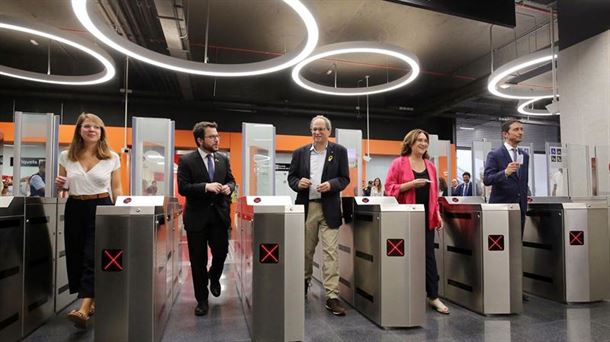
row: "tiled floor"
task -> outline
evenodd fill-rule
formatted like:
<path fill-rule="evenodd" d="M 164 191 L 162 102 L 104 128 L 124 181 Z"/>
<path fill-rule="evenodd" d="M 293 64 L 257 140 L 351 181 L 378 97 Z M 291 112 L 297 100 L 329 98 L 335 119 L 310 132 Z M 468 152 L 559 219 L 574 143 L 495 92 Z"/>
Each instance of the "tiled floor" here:
<path fill-rule="evenodd" d="M 610 341 L 610 302 L 605 302 L 583 305 L 565 305 L 534 297 L 524 304 L 524 313 L 520 315 L 485 317 L 448 303 L 451 310 L 451 315 L 442 315 L 428 310 L 425 328 L 399 329 L 380 329 L 349 306 L 347 317 L 334 317 L 323 308 L 324 300 L 321 285 L 314 283 L 306 303 L 305 341 L 337 341 L 491 341 L 495 342 L 512 341 Z M 176 341 L 249 341 L 250 339 L 235 287 L 235 277 L 231 267 L 227 266 L 226 277 L 222 280 L 223 292 L 220 298 L 210 297 L 210 311 L 207 316 L 197 317 L 192 314 L 195 304 L 190 277 L 186 282 L 172 312 L 163 338 L 163 342 Z M 62 314 L 56 317 L 29 336 L 25 341 L 93 341 L 94 318 L 91 322 L 91 328 L 86 331 L 76 331 Z"/>

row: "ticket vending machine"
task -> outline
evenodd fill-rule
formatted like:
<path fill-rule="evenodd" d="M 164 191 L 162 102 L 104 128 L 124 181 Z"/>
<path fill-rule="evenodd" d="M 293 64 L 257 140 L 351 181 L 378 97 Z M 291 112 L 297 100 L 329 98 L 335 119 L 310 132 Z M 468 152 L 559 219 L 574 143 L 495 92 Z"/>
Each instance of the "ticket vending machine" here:
<path fill-rule="evenodd" d="M 356 197 L 355 201 L 353 230 L 354 242 L 354 279 L 355 287 L 354 304 L 355 308 L 381 327 L 406 327 L 423 326 L 425 318 L 425 217 L 423 205 L 398 204 L 394 197 Z"/>
<path fill-rule="evenodd" d="M 236 246 L 238 265 L 238 283 L 237 287 L 248 327 L 253 341 L 304 341 L 304 206 L 292 204 L 289 196 L 247 196 L 239 198 L 238 209 L 238 240 Z"/>

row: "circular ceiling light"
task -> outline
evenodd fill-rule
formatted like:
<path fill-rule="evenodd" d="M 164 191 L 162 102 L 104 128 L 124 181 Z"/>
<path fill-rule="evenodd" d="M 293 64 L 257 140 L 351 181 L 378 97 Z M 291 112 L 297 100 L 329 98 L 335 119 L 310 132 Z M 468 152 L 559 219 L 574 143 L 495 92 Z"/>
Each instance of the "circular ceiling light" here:
<path fill-rule="evenodd" d="M 553 58 L 557 60 L 557 53 L 551 54 L 548 49 L 528 55 L 520 57 L 496 69 L 488 78 L 488 91 L 497 96 L 510 99 L 532 99 L 552 96 L 552 90 L 527 89 L 515 87 L 506 87 L 504 80 L 510 76 L 522 70 L 543 65 L 543 64 L 550 63 Z"/>
<path fill-rule="evenodd" d="M 90 15 L 88 7 L 91 1 L 83 0 L 72 0 L 72 7 L 75 14 L 83 26 L 98 39 L 110 47 L 132 58 L 163 68 L 175 71 L 198 75 L 225 77 L 254 76 L 274 72 L 293 66 L 306 57 L 314 50 L 319 38 L 319 31 L 314 17 L 307 7 L 299 0 L 282 0 L 298 15 L 305 25 L 307 32 L 307 39 L 301 43 L 297 50 L 272 59 L 254 63 L 236 64 L 217 64 L 189 61 L 154 52 L 130 41 L 118 35 L 113 29 L 109 27 L 96 15 Z"/>
<path fill-rule="evenodd" d="M 26 22 L 18 19 L 4 16 L 0 16 L 0 29 L 11 30 L 49 39 L 75 48 L 91 56 L 100 62 L 103 66 L 104 70 L 96 74 L 75 76 L 57 75 L 28 71 L 0 65 L 0 75 L 31 81 L 54 84 L 67 85 L 91 85 L 105 82 L 113 78 L 115 74 L 115 68 L 113 60 L 109 54 L 99 47 L 88 41 L 75 36 L 64 33 L 50 26 L 37 23 Z"/>
<path fill-rule="evenodd" d="M 527 108 L 532 104 L 541 100 L 546 99 L 553 98 L 553 94 L 548 96 L 540 97 L 532 99 L 526 100 L 520 100 L 518 106 L 518 112 L 525 115 L 536 116 L 546 116 L 559 115 L 559 113 L 553 113 L 546 109 L 541 109 Z"/>
<path fill-rule="evenodd" d="M 327 45 L 317 49 L 308 57 L 293 68 L 292 75 L 293 80 L 300 86 L 310 91 L 328 95 L 343 96 L 356 96 L 377 94 L 390 91 L 404 86 L 412 82 L 419 75 L 420 71 L 418 58 L 412 53 L 396 46 L 376 42 L 358 41 L 352 42 L 345 42 Z M 411 70 L 403 76 L 391 82 L 373 86 L 354 88 L 346 88 L 326 86 L 312 82 L 304 78 L 301 74 L 303 68 L 314 61 L 332 56 L 353 53 L 367 53 L 387 55 L 396 58 L 405 62 L 410 66 Z"/>

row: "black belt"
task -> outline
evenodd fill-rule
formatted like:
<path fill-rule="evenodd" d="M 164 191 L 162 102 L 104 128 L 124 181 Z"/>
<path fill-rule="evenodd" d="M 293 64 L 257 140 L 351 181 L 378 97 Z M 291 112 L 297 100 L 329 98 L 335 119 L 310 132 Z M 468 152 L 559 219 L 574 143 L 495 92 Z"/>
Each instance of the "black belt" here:
<path fill-rule="evenodd" d="M 322 199 L 320 198 L 318 199 L 309 199 L 309 202 L 313 202 L 322 203 Z"/>

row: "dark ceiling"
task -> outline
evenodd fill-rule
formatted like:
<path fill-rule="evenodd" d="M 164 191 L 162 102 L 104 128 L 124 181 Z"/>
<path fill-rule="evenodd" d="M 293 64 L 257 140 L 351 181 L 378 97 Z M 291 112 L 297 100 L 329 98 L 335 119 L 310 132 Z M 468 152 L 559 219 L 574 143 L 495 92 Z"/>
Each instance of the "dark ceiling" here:
<path fill-rule="evenodd" d="M 490 51 L 494 46 L 493 65 L 497 67 L 514 58 L 545 47 L 549 44 L 548 26 L 550 15 L 545 1 L 517 1 L 516 6 L 516 29 L 512 29 L 457 17 L 381 0 L 305 0 L 317 20 L 320 31 L 318 46 L 345 41 L 368 40 L 394 44 L 415 53 L 419 57 L 422 73 L 414 83 L 390 93 L 370 96 L 372 115 L 399 116 L 458 116 L 464 113 L 494 120 L 502 116 L 517 115 L 516 102 L 501 100 L 488 95 L 486 85 L 492 62 Z M 297 17 L 287 6 L 277 0 L 102 0 L 96 1 L 98 13 L 131 40 L 154 51 L 202 62 L 207 49 L 208 63 L 239 63 L 261 61 L 294 49 L 305 37 L 305 31 Z M 278 106 L 295 109 L 311 107 L 346 112 L 361 111 L 364 98 L 319 95 L 303 90 L 293 83 L 288 70 L 262 76 L 239 78 L 220 78 L 186 75 L 153 67 L 138 61 L 130 60 L 129 83 L 132 98 L 163 100 L 224 103 L 237 109 L 252 106 Z M 342 55 L 331 59 L 314 62 L 303 73 L 309 80 L 332 86 L 336 73 L 338 86 L 351 87 L 362 86 L 364 77 L 370 76 L 370 85 L 385 83 L 408 73 L 408 67 L 394 60 L 372 55 Z M 93 41 L 94 37 L 83 28 L 73 14 L 69 0 L 0 0 L 0 14 L 46 23 Z M 125 57 L 107 48 L 118 68 L 116 78 L 103 85 L 84 87 L 51 86 L 1 77 L 0 93 L 8 95 L 19 93 L 84 94 L 99 96 L 116 96 L 124 86 Z M 47 69 L 47 42 L 40 41 L 38 46 L 31 44 L 30 39 L 40 39 L 0 30 L 0 64 L 45 73 Z M 50 56 L 52 73 L 83 74 L 99 71 L 99 67 L 88 57 L 72 49 L 52 43 Z M 550 87 L 548 76 L 524 81 L 536 82 L 537 86 Z M 557 124 L 558 118 L 536 118 L 550 124 Z M 209 18 L 208 42 L 206 46 L 206 27 Z"/>

